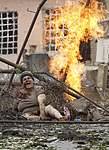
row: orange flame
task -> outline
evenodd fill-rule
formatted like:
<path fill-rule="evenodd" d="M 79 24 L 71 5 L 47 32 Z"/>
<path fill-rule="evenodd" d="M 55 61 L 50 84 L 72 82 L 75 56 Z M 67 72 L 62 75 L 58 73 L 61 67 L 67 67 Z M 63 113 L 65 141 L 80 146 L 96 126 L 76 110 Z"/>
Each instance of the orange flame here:
<path fill-rule="evenodd" d="M 60 15 L 58 16 L 58 20 L 56 17 L 52 16 L 52 28 L 56 31 L 52 33 L 55 38 L 56 36 L 57 34 L 58 36 L 59 37 L 54 39 L 54 42 L 57 43 L 57 53 L 52 59 L 51 57 L 50 66 L 50 71 L 55 74 L 58 79 L 62 78 L 66 73 L 66 78 L 65 82 L 73 88 L 78 91 L 81 91 L 81 74 L 83 73 L 84 69 L 84 64 L 80 63 L 79 61 L 81 58 L 79 50 L 80 41 L 84 41 L 86 42 L 94 37 L 96 40 L 104 34 L 103 28 L 99 23 L 100 21 L 104 19 L 107 12 L 104 7 L 102 3 L 100 3 L 96 0 L 90 0 L 89 4 L 86 3 L 86 0 L 79 0 L 75 2 L 75 3 L 70 0 L 67 0 L 64 8 L 60 7 L 58 10 Z M 49 23 L 47 27 L 48 29 L 49 25 Z"/>

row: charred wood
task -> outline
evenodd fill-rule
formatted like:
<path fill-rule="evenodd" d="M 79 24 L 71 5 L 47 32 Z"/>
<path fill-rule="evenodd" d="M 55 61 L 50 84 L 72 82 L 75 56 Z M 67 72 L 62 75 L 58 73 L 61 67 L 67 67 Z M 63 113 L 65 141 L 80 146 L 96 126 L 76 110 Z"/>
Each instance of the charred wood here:
<path fill-rule="evenodd" d="M 67 62 L 67 64 L 63 77 L 62 82 L 66 82 L 65 81 L 67 77 L 67 75 L 69 68 L 69 62 Z"/>
<path fill-rule="evenodd" d="M 85 7 L 88 7 L 90 3 L 90 0 L 87 0 Z"/>

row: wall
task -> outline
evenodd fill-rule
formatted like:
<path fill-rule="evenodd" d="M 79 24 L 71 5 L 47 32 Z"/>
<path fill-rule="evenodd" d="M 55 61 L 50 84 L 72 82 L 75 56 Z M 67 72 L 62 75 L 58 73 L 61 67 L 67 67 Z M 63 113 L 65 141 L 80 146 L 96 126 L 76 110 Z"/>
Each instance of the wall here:
<path fill-rule="evenodd" d="M 7 0 L 0 0 L 0 12 L 9 11 L 17 11 L 18 13 L 18 29 L 19 27 L 18 36 L 18 52 L 20 51 L 23 43 L 26 36 L 31 23 L 33 18 L 35 14 L 36 13 L 30 12 L 28 12 L 27 9 L 28 9 L 35 12 L 36 11 L 38 6 L 39 6 L 40 0 L 11 0 L 7 2 Z M 29 47 L 29 45 L 37 45 L 37 49 L 38 51 L 42 51 L 42 15 L 40 11 L 40 14 L 39 14 L 33 29 L 26 46 L 26 49 L 30 48 Z M 18 56 L 17 54 L 11 55 L 0 55 L 0 57 L 2 57 L 9 60 L 13 62 L 16 62 Z M 1 62 L 0 63 L 0 68 L 8 68 L 8 66 Z M 10 69 L 10 66 L 9 67 Z"/>
<path fill-rule="evenodd" d="M 103 37 L 103 38 L 98 39 L 97 45 L 96 60 L 96 64 L 104 63 L 108 63 L 109 61 L 109 14 L 107 14 L 105 21 L 102 21 L 101 24 L 103 25 L 105 33 Z M 109 1 L 106 0 L 104 3 L 105 3 L 107 9 L 109 10 Z"/>

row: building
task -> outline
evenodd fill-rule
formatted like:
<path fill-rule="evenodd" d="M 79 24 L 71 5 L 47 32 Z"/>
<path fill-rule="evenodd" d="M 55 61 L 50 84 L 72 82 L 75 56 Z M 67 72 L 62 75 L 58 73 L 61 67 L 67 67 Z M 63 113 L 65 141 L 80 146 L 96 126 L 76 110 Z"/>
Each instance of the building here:
<path fill-rule="evenodd" d="M 40 3 L 41 3 L 41 0 L 12 0 L 8 1 L 6 0 L 0 0 L 0 57 L 2 57 L 15 63 L 16 63 L 17 58 L 29 29 L 34 16 Z M 44 24 L 45 19 L 45 15 L 49 15 L 53 13 L 53 8 L 59 7 L 60 5 L 64 6 L 65 0 L 54 0 L 47 0 L 47 1 L 44 5 L 39 14 L 36 21 L 29 38 L 27 44 L 26 42 L 25 51 L 28 54 L 37 54 L 39 53 L 48 54 L 48 56 L 54 55 L 56 52 L 56 48 L 51 37 L 49 44 L 44 44 L 43 39 L 44 41 L 43 33 L 45 29 Z M 95 43 L 91 45 L 91 64 L 95 65 L 95 62 L 100 63 L 104 62 L 108 63 L 109 59 L 109 53 L 108 36 L 105 36 L 107 37 L 101 40 L 103 41 L 97 41 L 99 42 L 91 41 Z M 4 69 L 2 68 L 8 69 L 12 67 L 8 65 L 1 62 L 0 63 L 0 69 Z M 103 2 L 107 9 L 109 10 L 109 1 L 107 0 L 98 0 L 102 2 Z M 109 31 L 108 29 L 109 21 L 109 17 L 107 14 L 107 21 L 105 21 L 107 32 Z M 98 49 L 100 49 L 101 53 L 98 52 Z M 105 51 L 103 51 L 103 50 L 106 46 Z M 100 43 L 105 43 L 103 47 L 103 44 Z M 21 58 L 21 62 L 23 61 Z"/>

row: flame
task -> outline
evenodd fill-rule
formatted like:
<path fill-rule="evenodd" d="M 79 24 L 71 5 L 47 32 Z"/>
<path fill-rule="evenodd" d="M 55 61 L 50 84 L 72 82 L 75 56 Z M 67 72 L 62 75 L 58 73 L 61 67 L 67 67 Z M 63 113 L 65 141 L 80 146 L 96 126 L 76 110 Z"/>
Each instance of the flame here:
<path fill-rule="evenodd" d="M 66 83 L 73 88 L 78 91 L 81 91 L 81 76 L 84 71 L 85 67 L 85 65 L 79 61 L 81 58 L 79 49 L 80 41 L 84 41 L 87 42 L 87 41 L 92 39 L 93 38 L 97 39 L 102 36 L 103 36 L 104 32 L 102 27 L 99 22 L 104 19 L 107 12 L 104 7 L 102 3 L 101 3 L 96 0 L 85 0 L 79 0 L 75 2 L 70 1 L 72 0 L 67 0 L 65 4 L 65 7 L 59 7 L 58 9 L 59 15 L 57 19 L 55 16 L 52 16 L 52 28 L 55 29 L 55 33 L 53 30 L 52 36 L 56 37 L 57 34 L 59 38 L 55 38 L 54 42 L 57 43 L 57 53 L 52 59 L 51 57 L 50 66 L 50 71 L 55 74 L 58 79 L 62 79 L 62 78 L 65 74 L 65 83 Z M 47 28 L 49 28 L 49 24 L 48 23 Z"/>

